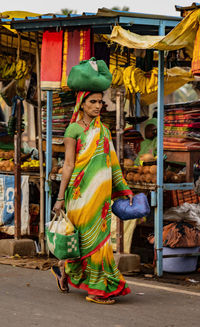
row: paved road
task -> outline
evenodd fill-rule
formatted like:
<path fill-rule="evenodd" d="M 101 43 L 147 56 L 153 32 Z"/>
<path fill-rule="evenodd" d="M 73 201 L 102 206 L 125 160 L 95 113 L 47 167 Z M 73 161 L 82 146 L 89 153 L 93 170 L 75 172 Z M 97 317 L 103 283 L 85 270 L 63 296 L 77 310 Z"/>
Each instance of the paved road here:
<path fill-rule="evenodd" d="M 85 302 L 85 292 L 72 289 L 70 294 L 62 294 L 57 289 L 54 276 L 48 271 L 42 271 L 15 267 L 4 265 L 0 265 L 0 327 L 33 327 L 37 326 L 46 327 L 150 327 L 200 327 L 200 293 L 189 289 L 178 287 L 168 284 L 160 284 L 156 282 L 141 281 L 135 278 L 126 278 L 133 293 L 125 297 L 120 297 L 116 304 L 108 306 Z"/>

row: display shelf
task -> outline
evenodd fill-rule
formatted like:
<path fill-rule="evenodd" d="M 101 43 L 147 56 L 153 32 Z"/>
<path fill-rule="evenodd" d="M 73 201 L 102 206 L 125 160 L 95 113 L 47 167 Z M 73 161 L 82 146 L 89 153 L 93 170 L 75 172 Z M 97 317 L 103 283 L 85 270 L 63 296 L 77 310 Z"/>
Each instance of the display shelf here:
<path fill-rule="evenodd" d="M 52 152 L 65 152 L 65 148 L 64 144 L 52 144 Z M 46 140 L 43 140 L 42 143 L 42 147 L 43 151 L 46 151 Z"/>
<path fill-rule="evenodd" d="M 194 188 L 194 184 L 192 183 L 167 183 L 163 185 L 164 190 L 190 190 Z"/>
<path fill-rule="evenodd" d="M 163 185 L 163 189 L 166 191 L 175 190 L 190 190 L 194 189 L 194 184 L 192 183 L 167 183 Z M 128 186 L 132 189 L 143 190 L 156 191 L 157 187 L 157 185 L 156 184 L 148 183 L 135 183 L 127 182 Z"/>
<path fill-rule="evenodd" d="M 156 184 L 148 183 L 135 183 L 127 182 L 128 186 L 132 189 L 137 189 L 144 190 L 155 191 L 157 187 L 157 185 Z"/>

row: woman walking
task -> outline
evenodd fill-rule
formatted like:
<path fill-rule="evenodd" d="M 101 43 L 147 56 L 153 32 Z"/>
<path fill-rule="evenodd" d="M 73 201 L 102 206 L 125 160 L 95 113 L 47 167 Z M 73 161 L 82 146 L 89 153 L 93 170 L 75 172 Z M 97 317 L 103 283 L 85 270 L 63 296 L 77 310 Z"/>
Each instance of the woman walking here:
<path fill-rule="evenodd" d="M 111 215 L 111 199 L 123 196 L 128 196 L 132 205 L 132 192 L 127 185 L 122 175 L 121 169 L 112 142 L 110 132 L 100 121 L 100 113 L 102 106 L 103 93 L 99 92 L 94 93 L 90 92 L 79 92 L 77 96 L 77 100 L 74 112 L 70 124 L 66 130 L 64 137 L 65 151 L 65 159 L 60 187 L 57 200 L 53 209 L 57 214 L 66 206 L 67 215 L 76 228 L 79 229 L 81 258 L 74 260 L 67 260 L 60 263 L 60 270 L 63 270 L 62 277 L 54 266 L 51 271 L 56 275 L 58 284 L 61 290 L 66 291 L 68 288 L 68 283 L 77 288 L 83 289 L 88 292 L 87 301 L 103 304 L 111 304 L 116 301 L 111 298 L 118 295 L 127 295 L 130 291 L 123 277 L 117 268 L 115 264 L 110 237 Z"/>

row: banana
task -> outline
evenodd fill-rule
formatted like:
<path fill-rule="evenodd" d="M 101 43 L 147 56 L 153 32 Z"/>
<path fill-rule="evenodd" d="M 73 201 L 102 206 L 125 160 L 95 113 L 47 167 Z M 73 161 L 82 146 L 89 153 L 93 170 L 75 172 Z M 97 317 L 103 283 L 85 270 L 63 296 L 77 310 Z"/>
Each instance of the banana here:
<path fill-rule="evenodd" d="M 15 63 L 13 62 L 7 70 L 5 76 L 5 77 L 9 78 L 13 78 L 12 77 L 15 71 Z"/>
<path fill-rule="evenodd" d="M 139 92 L 139 93 L 143 94 L 146 93 L 146 89 L 145 74 L 140 68 L 136 68 L 132 71 L 131 78 L 131 83 L 135 93 Z"/>
<path fill-rule="evenodd" d="M 112 85 L 116 85 L 119 78 L 118 72 L 117 68 L 115 68 L 112 75 L 113 76 L 112 79 Z"/>
<path fill-rule="evenodd" d="M 134 67 L 135 66 L 129 66 L 125 68 L 123 74 L 123 79 L 126 91 L 127 94 L 130 90 L 130 93 L 134 93 L 134 90 L 131 83 L 131 74 Z"/>
<path fill-rule="evenodd" d="M 16 73 L 17 75 L 19 71 L 21 71 L 23 63 L 24 62 L 20 59 L 19 59 L 16 65 Z"/>
<path fill-rule="evenodd" d="M 16 74 L 15 79 L 18 80 L 22 78 L 28 74 L 29 70 L 29 68 L 25 60 L 19 59 L 16 65 Z"/>
<path fill-rule="evenodd" d="M 25 60 L 22 60 L 22 65 L 21 69 L 23 73 L 26 71 L 26 65 L 27 67 L 26 62 Z"/>

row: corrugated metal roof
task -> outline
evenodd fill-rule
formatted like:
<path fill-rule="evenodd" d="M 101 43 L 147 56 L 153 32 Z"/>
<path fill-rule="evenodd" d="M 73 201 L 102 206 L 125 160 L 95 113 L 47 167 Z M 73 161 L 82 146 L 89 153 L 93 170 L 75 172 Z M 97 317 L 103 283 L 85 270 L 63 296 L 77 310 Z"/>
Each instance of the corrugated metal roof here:
<path fill-rule="evenodd" d="M 42 31 L 51 28 L 72 28 L 84 26 L 91 26 L 95 33 L 110 33 L 114 25 L 118 24 L 136 33 L 143 34 L 158 35 L 158 29 L 161 24 L 165 26 L 166 34 L 181 21 L 181 17 L 180 17 L 146 14 L 123 11 L 111 10 L 103 8 L 99 9 L 97 13 L 85 12 L 81 14 L 71 14 L 67 15 L 47 13 L 47 14 L 34 17 L 14 18 L 10 19 L 1 17 L 0 21 L 0 25 L 7 24 L 12 28 L 22 32 L 27 31 Z"/>
<path fill-rule="evenodd" d="M 84 12 L 81 14 L 70 14 L 66 15 L 60 14 L 53 14 L 55 13 L 49 14 L 40 15 L 37 17 L 30 17 L 28 16 L 24 18 L 11 18 L 13 19 L 7 18 L 0 18 L 0 22 L 22 21 L 37 20 L 53 20 L 62 18 L 63 19 L 68 19 L 80 17 L 78 18 L 84 18 L 89 16 L 93 16 L 95 17 L 99 16 L 110 17 L 120 17 L 118 16 L 127 17 L 132 17 L 132 18 L 136 17 L 145 18 L 157 19 L 172 20 L 176 20 L 181 18 L 179 17 L 172 16 L 156 15 L 148 14 L 132 12 L 122 11 L 116 10 L 112 10 L 105 8 L 101 8 L 103 9 L 98 9 L 98 13 Z"/>

